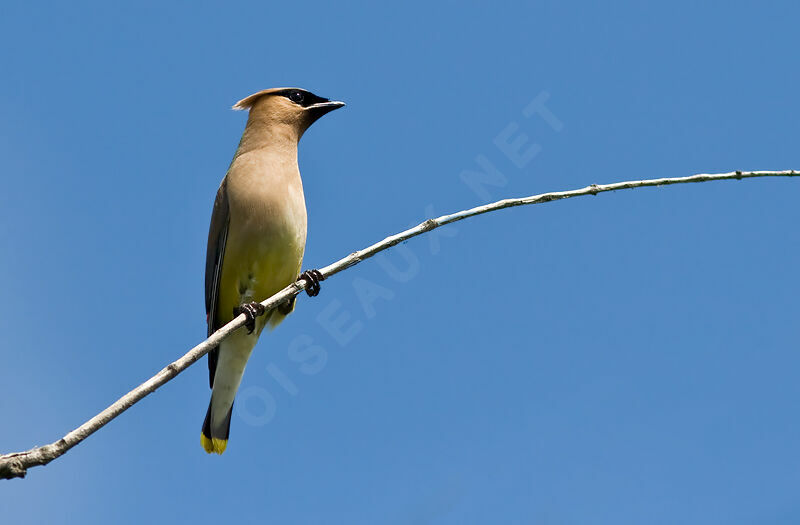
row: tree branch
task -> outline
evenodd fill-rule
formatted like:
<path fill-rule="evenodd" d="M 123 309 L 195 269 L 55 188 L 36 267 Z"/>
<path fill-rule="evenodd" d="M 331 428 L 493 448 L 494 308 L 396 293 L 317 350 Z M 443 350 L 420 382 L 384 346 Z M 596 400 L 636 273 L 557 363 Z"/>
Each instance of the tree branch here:
<path fill-rule="evenodd" d="M 169 364 L 154 376 L 125 395 L 101 412 L 54 443 L 34 448 L 27 451 L 10 453 L 0 456 L 0 479 L 23 478 L 28 468 L 47 464 L 65 453 L 142 399 L 172 379 L 206 354 L 232 333 L 245 324 L 246 319 L 243 313 L 221 328 L 204 341 L 193 348 L 179 359 Z M 378 253 L 404 241 L 439 227 L 471 217 L 510 207 L 541 203 L 623 189 L 676 184 L 761 177 L 791 177 L 800 176 L 800 172 L 791 171 L 771 171 L 735 172 L 719 174 L 700 174 L 687 177 L 655 179 L 623 182 L 601 185 L 594 184 L 581 189 L 547 193 L 519 198 L 507 199 L 427 220 L 416 226 L 396 234 L 320 269 L 326 279 Z M 309 283 L 301 279 L 260 303 L 269 311 L 301 292 Z"/>

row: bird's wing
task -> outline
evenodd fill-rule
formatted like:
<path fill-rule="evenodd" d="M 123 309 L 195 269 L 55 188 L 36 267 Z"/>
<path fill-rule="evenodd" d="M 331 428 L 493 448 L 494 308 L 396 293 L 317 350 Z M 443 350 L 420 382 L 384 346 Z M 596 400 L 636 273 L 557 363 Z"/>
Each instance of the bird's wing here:
<path fill-rule="evenodd" d="M 216 315 L 221 275 L 229 222 L 229 207 L 226 188 L 227 178 L 222 181 L 215 200 L 211 221 L 208 240 L 205 282 L 205 299 L 207 316 L 208 336 L 218 329 Z M 209 383 L 212 388 L 218 359 L 219 348 L 215 348 L 208 353 L 209 377 Z"/>

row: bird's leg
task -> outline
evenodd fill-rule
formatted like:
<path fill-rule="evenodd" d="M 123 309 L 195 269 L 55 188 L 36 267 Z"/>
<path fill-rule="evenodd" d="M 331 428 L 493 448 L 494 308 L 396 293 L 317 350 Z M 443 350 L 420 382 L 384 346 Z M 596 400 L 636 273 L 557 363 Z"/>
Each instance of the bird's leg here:
<path fill-rule="evenodd" d="M 294 295 L 291 299 L 277 307 L 277 309 L 281 314 L 286 315 L 290 314 L 293 310 L 295 305 L 296 297 Z"/>
<path fill-rule="evenodd" d="M 309 297 L 316 297 L 320 291 L 320 281 L 323 281 L 325 278 L 318 269 L 313 269 L 302 272 L 298 278 L 299 279 L 304 279 L 307 283 L 305 290 Z"/>
<path fill-rule="evenodd" d="M 264 314 L 266 310 L 262 304 L 258 302 L 252 302 L 248 303 L 244 303 L 238 307 L 234 307 L 233 312 L 234 318 L 240 314 L 244 314 L 247 318 L 245 326 L 248 330 L 248 334 L 251 334 L 255 328 L 255 318 Z"/>
<path fill-rule="evenodd" d="M 324 277 L 319 270 L 313 269 L 304 272 L 298 276 L 298 280 L 303 279 L 307 281 L 306 293 L 311 297 L 318 295 L 320 290 L 320 281 L 324 280 Z M 277 307 L 278 311 L 283 315 L 287 315 L 293 311 L 296 300 L 296 296 L 293 296 L 290 300 Z"/>

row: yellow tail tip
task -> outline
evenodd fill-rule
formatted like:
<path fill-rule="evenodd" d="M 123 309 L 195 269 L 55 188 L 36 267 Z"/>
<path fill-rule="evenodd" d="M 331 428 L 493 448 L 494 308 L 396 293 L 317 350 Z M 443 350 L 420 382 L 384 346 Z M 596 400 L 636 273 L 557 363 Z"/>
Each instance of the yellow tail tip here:
<path fill-rule="evenodd" d="M 223 439 L 213 438 L 210 439 L 201 433 L 201 443 L 204 449 L 208 453 L 212 453 L 221 454 L 225 451 L 227 444 L 227 440 Z"/>

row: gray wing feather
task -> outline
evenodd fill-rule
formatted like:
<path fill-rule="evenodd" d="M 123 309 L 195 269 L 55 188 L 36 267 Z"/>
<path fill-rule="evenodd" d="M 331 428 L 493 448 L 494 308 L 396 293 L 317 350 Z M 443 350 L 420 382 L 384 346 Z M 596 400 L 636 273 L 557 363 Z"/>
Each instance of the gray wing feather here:
<path fill-rule="evenodd" d="M 217 193 L 214 205 L 209 232 L 208 241 L 205 278 L 205 297 L 208 331 L 209 336 L 218 329 L 216 317 L 217 305 L 221 275 L 229 222 L 229 208 L 226 187 L 226 179 L 223 180 Z M 219 348 L 215 348 L 208 353 L 209 377 L 209 383 L 212 388 L 217 364 Z"/>

